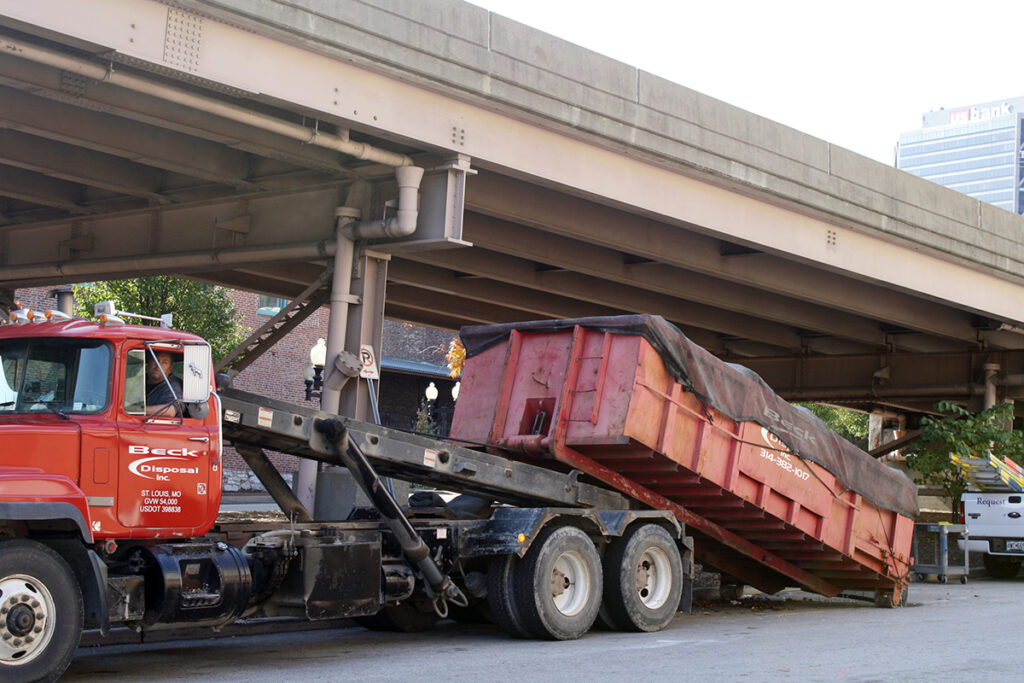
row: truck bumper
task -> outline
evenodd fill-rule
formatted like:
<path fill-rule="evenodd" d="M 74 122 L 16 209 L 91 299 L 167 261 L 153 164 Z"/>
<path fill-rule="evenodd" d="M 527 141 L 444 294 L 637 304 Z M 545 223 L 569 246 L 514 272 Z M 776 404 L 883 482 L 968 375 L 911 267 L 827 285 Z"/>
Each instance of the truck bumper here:
<path fill-rule="evenodd" d="M 971 539 L 966 542 L 967 547 L 966 548 L 969 552 L 979 552 L 989 554 L 990 552 L 990 548 L 989 541 L 986 539 L 981 540 Z M 964 551 L 965 547 L 965 541 L 962 539 L 958 539 L 957 544 L 959 549 Z"/>
<path fill-rule="evenodd" d="M 967 544 L 967 550 L 971 552 L 978 552 L 990 555 L 995 555 L 1009 557 L 1014 557 L 1024 559 L 1024 550 L 1018 549 L 1013 549 L 1007 550 L 1007 543 L 1020 543 L 1024 548 L 1024 539 L 1020 538 L 970 538 Z M 964 548 L 964 542 L 962 539 L 958 541 L 958 546 L 962 551 Z"/>

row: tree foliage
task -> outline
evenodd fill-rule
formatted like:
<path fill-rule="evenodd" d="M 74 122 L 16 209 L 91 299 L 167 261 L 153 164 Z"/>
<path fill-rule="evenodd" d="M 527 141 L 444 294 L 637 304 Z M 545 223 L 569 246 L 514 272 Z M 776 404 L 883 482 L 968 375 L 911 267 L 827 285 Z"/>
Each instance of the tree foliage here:
<path fill-rule="evenodd" d="M 460 337 L 456 336 L 450 340 L 445 355 L 451 379 L 460 377 L 466 358 L 466 350 L 461 341 Z"/>
<path fill-rule="evenodd" d="M 173 328 L 200 335 L 210 343 L 215 359 L 222 358 L 243 340 L 248 331 L 241 325 L 241 317 L 235 308 L 228 290 L 214 285 L 170 276 L 157 276 L 132 279 L 97 282 L 75 286 L 75 296 L 80 316 L 91 316 L 95 303 L 107 300 L 115 300 L 118 310 L 155 317 L 167 313 L 173 313 Z"/>
<path fill-rule="evenodd" d="M 413 430 L 416 434 L 431 436 L 438 436 L 438 426 L 435 421 L 433 416 L 431 403 L 425 399 L 421 399 L 415 418 L 415 422 Z"/>
<path fill-rule="evenodd" d="M 1024 437 L 1019 430 L 1006 428 L 1013 421 L 1013 405 L 1006 402 L 978 413 L 972 413 L 958 404 L 944 401 L 935 405 L 936 411 L 947 414 L 946 417 L 923 417 L 921 423 L 921 433 L 907 458 L 907 463 L 915 472 L 918 483 L 940 488 L 954 511 L 966 487 L 966 482 L 960 470 L 950 460 L 951 453 L 963 458 L 985 457 L 989 452 L 999 458 L 1007 457 L 1019 464 L 1024 463 Z"/>
<path fill-rule="evenodd" d="M 865 449 L 868 444 L 869 416 L 865 413 L 830 405 L 815 403 L 800 403 L 799 405 L 809 410 L 828 425 L 835 432 L 860 448 Z"/>

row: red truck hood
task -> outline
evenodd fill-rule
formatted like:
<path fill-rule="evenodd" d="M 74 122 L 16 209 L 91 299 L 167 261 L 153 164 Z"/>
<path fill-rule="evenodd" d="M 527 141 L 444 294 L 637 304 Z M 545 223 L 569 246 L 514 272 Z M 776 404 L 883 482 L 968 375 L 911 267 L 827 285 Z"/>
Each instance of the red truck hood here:
<path fill-rule="evenodd" d="M 81 427 L 73 421 L 63 419 L 56 415 L 19 415 L 0 418 L 0 468 L 27 468 L 40 469 L 49 474 L 62 475 L 77 483 L 79 478 Z"/>

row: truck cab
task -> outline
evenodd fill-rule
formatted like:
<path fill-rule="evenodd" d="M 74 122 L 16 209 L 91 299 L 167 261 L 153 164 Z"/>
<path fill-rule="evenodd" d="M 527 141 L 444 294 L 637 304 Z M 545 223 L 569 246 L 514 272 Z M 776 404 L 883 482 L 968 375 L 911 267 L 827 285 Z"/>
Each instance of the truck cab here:
<path fill-rule="evenodd" d="M 73 320 L 0 327 L 0 397 L 0 440 L 4 444 L 0 468 L 0 500 L 6 503 L 41 501 L 49 497 L 27 480 L 45 478 L 51 495 L 75 507 L 93 539 L 195 536 L 209 530 L 215 519 L 221 499 L 221 443 L 219 413 L 209 384 L 212 371 L 208 344 L 194 335 L 157 328 Z M 152 368 L 158 354 L 173 358 L 173 376 L 159 378 L 176 388 L 187 384 L 194 396 L 179 396 L 160 413 L 147 406 L 147 361 Z"/>

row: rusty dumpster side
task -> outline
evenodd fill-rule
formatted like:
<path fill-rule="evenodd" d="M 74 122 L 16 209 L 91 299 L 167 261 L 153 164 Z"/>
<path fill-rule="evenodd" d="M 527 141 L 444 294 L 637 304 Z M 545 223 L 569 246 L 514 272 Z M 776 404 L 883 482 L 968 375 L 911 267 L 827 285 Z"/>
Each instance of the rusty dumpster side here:
<path fill-rule="evenodd" d="M 644 335 L 625 333 L 609 324 L 589 326 L 585 320 L 571 325 L 495 331 L 488 326 L 486 345 L 470 338 L 461 394 L 453 419 L 452 437 L 486 443 L 522 459 L 583 472 L 652 507 L 672 511 L 695 537 L 695 555 L 731 580 L 771 592 L 794 585 L 831 597 L 845 590 L 875 590 L 876 600 L 898 605 L 908 580 L 913 529 L 912 516 L 872 494 L 893 485 L 857 475 L 857 488 L 806 454 L 806 445 L 818 443 L 813 437 L 799 441 L 805 452 L 797 453 L 781 435 L 754 420 L 734 420 L 709 402 L 707 396 L 669 370 L 662 355 Z M 781 418 L 772 424 L 776 431 L 803 428 Z M 887 477 L 888 468 L 874 472 L 872 477 Z M 714 367 L 715 372 L 733 373 L 731 367 Z"/>

